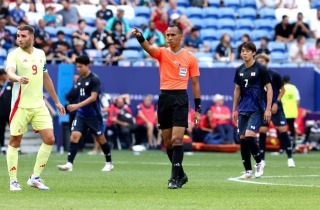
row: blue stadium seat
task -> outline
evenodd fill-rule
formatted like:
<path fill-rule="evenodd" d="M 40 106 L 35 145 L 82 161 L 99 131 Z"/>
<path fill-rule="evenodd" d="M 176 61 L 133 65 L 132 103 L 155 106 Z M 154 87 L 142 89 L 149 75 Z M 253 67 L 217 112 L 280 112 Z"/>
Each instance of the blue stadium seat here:
<path fill-rule="evenodd" d="M 186 14 L 186 8 L 184 7 L 177 6 L 177 10 L 181 11 L 182 14 Z M 150 17 L 149 16 L 149 18 L 150 18 Z"/>
<path fill-rule="evenodd" d="M 320 9 L 320 1 L 318 0 L 314 0 L 311 6 L 313 7 L 311 8 Z"/>
<path fill-rule="evenodd" d="M 216 30 L 212 29 L 203 29 L 200 31 L 200 35 L 204 41 L 211 41 L 218 40 L 221 38 L 217 36 Z"/>
<path fill-rule="evenodd" d="M 216 8 L 210 7 L 206 7 L 208 8 L 205 8 L 201 11 L 203 11 L 204 18 L 211 18 L 218 19 L 219 17 L 219 10 Z"/>
<path fill-rule="evenodd" d="M 282 62 L 282 67 L 293 68 L 291 67 L 296 68 L 300 66 L 296 63 L 290 62 L 284 62 L 283 64 Z"/>
<path fill-rule="evenodd" d="M 218 21 L 218 19 L 212 18 L 206 18 L 202 19 L 204 24 L 204 28 L 207 29 L 218 29 L 217 23 Z"/>
<path fill-rule="evenodd" d="M 202 19 L 200 18 L 189 18 L 190 22 L 196 27 L 200 29 L 204 28 L 204 23 Z"/>
<path fill-rule="evenodd" d="M 198 61 L 200 58 L 205 58 L 207 59 L 205 60 L 210 59 L 212 62 L 213 60 L 212 56 L 213 57 L 212 53 L 202 52 L 196 52 L 193 54 L 197 57 Z"/>
<path fill-rule="evenodd" d="M 220 41 L 221 40 L 216 40 L 218 41 L 212 41 L 210 44 L 210 50 L 211 52 L 215 52 L 218 45 L 219 45 Z"/>
<path fill-rule="evenodd" d="M 72 28 L 61 26 L 56 28 L 58 32 L 59 30 L 60 32 L 60 30 L 64 32 L 65 34 L 65 38 L 67 42 L 71 42 L 72 37 L 72 33 L 77 29 L 74 29 Z"/>
<path fill-rule="evenodd" d="M 93 27 L 95 27 L 95 24 L 96 18 L 91 16 L 83 16 L 82 19 L 84 19 L 87 25 Z"/>
<path fill-rule="evenodd" d="M 97 58 L 102 58 L 102 54 L 100 50 L 92 49 L 86 49 L 85 52 L 87 53 L 88 57 L 92 59 Z"/>
<path fill-rule="evenodd" d="M 146 66 L 146 62 L 142 60 L 137 60 L 139 61 L 133 61 L 132 64 L 133 67 L 145 67 Z"/>
<path fill-rule="evenodd" d="M 7 51 L 5 50 L 6 49 L 0 48 L 0 66 L 3 66 L 5 61 L 6 61 L 7 53 Z"/>
<path fill-rule="evenodd" d="M 233 41 L 235 37 L 234 32 L 233 30 L 223 29 L 219 30 L 218 29 L 216 33 L 219 38 L 220 41 L 221 36 L 225 33 L 229 34 L 231 38 L 231 43 Z"/>
<path fill-rule="evenodd" d="M 201 8 L 197 7 L 190 7 L 186 9 L 186 14 L 188 17 L 189 18 L 202 18 L 203 16 L 203 12 Z"/>
<path fill-rule="evenodd" d="M 255 31 L 251 32 L 252 36 L 253 37 L 251 37 L 253 41 L 258 41 L 263 37 L 271 38 L 269 37 L 271 36 L 269 32 L 270 31 L 264 30 L 253 30 Z"/>
<path fill-rule="evenodd" d="M 219 18 L 229 18 L 234 19 L 235 17 L 235 10 L 232 8 L 220 8 L 219 11 Z"/>
<path fill-rule="evenodd" d="M 219 8 L 220 6 L 220 0 L 208 0 L 209 7 Z"/>
<path fill-rule="evenodd" d="M 272 62 L 269 64 L 269 68 L 282 68 L 282 64 L 280 63 L 275 63 Z"/>
<path fill-rule="evenodd" d="M 127 59 L 138 59 L 143 58 L 143 57 L 140 51 L 136 50 L 123 50 L 122 55 Z"/>
<path fill-rule="evenodd" d="M 8 25 L 6 25 L 5 28 L 7 30 L 10 32 L 10 35 L 15 37 L 17 31 L 17 27 Z"/>
<path fill-rule="evenodd" d="M 242 29 L 253 30 L 254 28 L 254 22 L 252 20 L 246 19 L 238 19 L 236 22 L 236 28 L 238 29 Z"/>
<path fill-rule="evenodd" d="M 242 36 L 242 35 L 246 34 L 251 35 L 252 31 L 253 30 L 241 29 L 239 30 L 235 30 L 234 34 L 236 35 L 234 35 L 235 41 L 240 41 Z"/>
<path fill-rule="evenodd" d="M 130 39 L 126 41 L 127 49 L 136 50 L 140 50 L 142 49 L 138 41 L 134 38 L 135 39 Z"/>
<path fill-rule="evenodd" d="M 95 27 L 86 27 L 84 30 L 84 32 L 88 33 L 90 36 L 91 38 L 92 33 L 96 30 L 98 29 Z"/>
<path fill-rule="evenodd" d="M 270 59 L 272 60 L 270 61 L 286 61 L 288 60 L 288 56 L 287 53 L 277 52 L 272 52 L 271 55 Z"/>
<path fill-rule="evenodd" d="M 150 18 L 150 8 L 145 6 L 136 6 L 134 7 L 135 17 L 141 17 Z"/>
<path fill-rule="evenodd" d="M 131 62 L 127 60 L 119 60 L 118 65 L 118 66 L 123 67 L 130 67 L 131 66 Z"/>
<path fill-rule="evenodd" d="M 131 19 L 130 18 L 129 22 L 132 27 L 136 27 L 141 28 L 142 25 L 148 26 L 149 20 L 148 18 L 144 17 L 135 17 Z"/>
<path fill-rule="evenodd" d="M 241 8 L 238 10 L 239 18 L 246 18 L 251 20 L 255 20 L 257 15 L 256 9 L 250 8 Z"/>
<path fill-rule="evenodd" d="M 248 8 L 249 7 L 255 9 L 256 9 L 256 0 L 241 0 L 241 6 L 243 7 L 247 7 Z"/>
<path fill-rule="evenodd" d="M 224 0 L 224 3 L 225 7 L 237 9 L 240 7 L 240 1 L 238 0 Z"/>
<path fill-rule="evenodd" d="M 275 16 L 275 9 L 273 8 L 262 8 L 260 11 L 260 18 L 263 19 L 269 19 L 273 20 L 276 19 Z"/>
<path fill-rule="evenodd" d="M 183 7 L 189 7 L 190 5 L 190 1 L 188 0 L 177 0 L 177 5 Z"/>
<path fill-rule="evenodd" d="M 281 42 L 272 41 L 268 43 L 268 47 L 271 51 L 272 53 L 275 52 L 280 52 L 284 53 L 288 50 L 286 50 L 286 46 L 285 43 Z"/>
<path fill-rule="evenodd" d="M 255 22 L 256 29 L 270 30 L 274 30 L 275 26 L 273 21 L 270 21 L 270 19 L 257 19 Z"/>
<path fill-rule="evenodd" d="M 51 38 L 56 37 L 57 29 L 54 27 L 50 26 L 46 26 L 45 29 L 45 31 L 49 33 Z"/>
<path fill-rule="evenodd" d="M 199 61 L 198 64 L 200 68 L 212 68 L 213 67 L 213 63 L 212 62 L 204 61 Z"/>
<path fill-rule="evenodd" d="M 215 62 L 213 65 L 213 67 L 218 68 L 223 68 L 227 67 L 227 63 L 225 62 Z"/>
<path fill-rule="evenodd" d="M 235 21 L 233 19 L 225 18 L 227 19 L 223 18 L 221 20 L 220 18 L 218 22 L 217 26 L 218 24 L 218 29 L 227 29 L 234 30 L 235 28 Z"/>

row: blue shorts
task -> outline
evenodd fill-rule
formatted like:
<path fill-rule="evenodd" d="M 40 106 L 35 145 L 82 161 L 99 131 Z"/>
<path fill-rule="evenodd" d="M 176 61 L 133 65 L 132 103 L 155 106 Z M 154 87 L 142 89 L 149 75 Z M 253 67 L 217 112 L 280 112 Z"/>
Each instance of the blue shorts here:
<path fill-rule="evenodd" d="M 244 113 L 239 113 L 238 120 L 238 127 L 237 132 L 238 130 L 238 135 L 244 135 L 246 131 L 247 129 L 256 133 L 260 130 L 259 129 L 263 122 L 263 113 L 259 112 L 242 112 Z"/>
<path fill-rule="evenodd" d="M 272 114 L 271 120 L 273 124 L 277 127 L 282 126 L 286 126 L 287 124 L 286 118 L 284 113 L 283 109 L 278 109 L 278 110 L 276 114 Z M 268 127 L 269 125 L 265 122 L 263 122 L 262 126 L 264 127 Z"/>
<path fill-rule="evenodd" d="M 88 129 L 89 129 L 92 134 L 96 136 L 99 136 L 104 134 L 104 127 L 103 123 L 102 118 L 98 117 L 82 118 L 77 116 L 72 123 L 71 129 L 71 133 L 73 131 L 77 131 L 82 133 L 84 136 Z"/>

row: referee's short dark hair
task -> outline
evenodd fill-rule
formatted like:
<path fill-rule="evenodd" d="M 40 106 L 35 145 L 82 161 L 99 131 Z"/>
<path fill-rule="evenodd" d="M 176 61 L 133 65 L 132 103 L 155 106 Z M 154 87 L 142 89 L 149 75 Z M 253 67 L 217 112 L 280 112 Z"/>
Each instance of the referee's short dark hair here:
<path fill-rule="evenodd" d="M 0 75 L 6 74 L 6 71 L 4 69 L 0 68 Z"/>
<path fill-rule="evenodd" d="M 168 26 L 169 27 L 177 27 L 179 32 L 179 34 L 183 34 L 183 31 L 180 24 L 177 24 L 173 23 Z"/>
<path fill-rule="evenodd" d="M 18 29 L 18 30 L 23 31 L 28 31 L 30 35 L 31 33 L 33 35 L 35 32 L 34 28 L 32 26 L 28 25 L 21 25 L 23 26 L 19 26 Z"/>
<path fill-rule="evenodd" d="M 256 52 L 256 50 L 257 52 L 256 47 L 254 43 L 249 41 L 250 42 L 245 42 L 240 45 L 240 49 L 242 50 L 242 48 L 243 48 L 247 50 L 251 50 L 252 52 Z"/>
<path fill-rule="evenodd" d="M 89 65 L 90 64 L 90 60 L 88 56 L 86 55 L 81 55 L 77 57 L 75 61 L 75 63 L 84 64 L 85 65 Z"/>

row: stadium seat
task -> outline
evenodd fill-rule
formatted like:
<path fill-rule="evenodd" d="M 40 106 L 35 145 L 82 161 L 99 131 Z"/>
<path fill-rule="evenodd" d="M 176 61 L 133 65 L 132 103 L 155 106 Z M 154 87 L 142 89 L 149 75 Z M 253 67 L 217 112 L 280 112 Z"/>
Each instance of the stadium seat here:
<path fill-rule="evenodd" d="M 132 62 L 132 66 L 135 67 L 145 67 L 146 66 L 146 62 L 142 60 L 140 60 Z"/>
<path fill-rule="evenodd" d="M 220 0 L 208 0 L 209 7 L 214 8 L 219 8 L 220 6 Z"/>
<path fill-rule="evenodd" d="M 270 59 L 272 60 L 270 61 L 288 61 L 288 55 L 286 53 L 278 52 L 272 52 L 271 55 Z"/>
<path fill-rule="evenodd" d="M 261 45 L 260 41 L 253 41 L 253 42 L 255 45 L 258 50 L 261 46 Z"/>
<path fill-rule="evenodd" d="M 252 31 L 247 29 L 242 29 L 238 30 L 235 30 L 234 35 L 235 42 L 236 41 L 240 41 L 242 36 L 242 35 L 246 34 L 251 35 Z"/>
<path fill-rule="evenodd" d="M 95 17 L 96 15 L 97 10 L 98 12 L 98 7 L 95 5 L 87 4 L 84 4 L 76 6 L 80 15 L 83 16 L 93 16 Z"/>
<path fill-rule="evenodd" d="M 280 52 L 284 53 L 288 50 L 286 50 L 286 46 L 285 43 L 281 42 L 277 42 L 273 41 L 268 43 L 268 47 L 272 53 L 275 52 Z"/>
<path fill-rule="evenodd" d="M 95 27 L 86 27 L 84 30 L 84 32 L 88 33 L 90 36 L 91 38 L 92 33 L 96 30 L 98 29 Z"/>
<path fill-rule="evenodd" d="M 216 33 L 219 38 L 220 41 L 221 36 L 225 33 L 229 34 L 231 38 L 231 42 L 235 40 L 235 38 L 234 31 L 232 30 L 224 29 L 220 29 L 222 30 L 217 30 L 217 32 Z"/>
<path fill-rule="evenodd" d="M 271 68 L 281 68 L 282 66 L 282 64 L 281 63 L 277 63 L 271 62 L 268 67 Z"/>
<path fill-rule="evenodd" d="M 218 68 L 223 68 L 227 67 L 227 63 L 225 62 L 215 62 L 213 65 L 213 67 Z"/>
<path fill-rule="evenodd" d="M 102 54 L 100 50 L 92 49 L 86 49 L 85 51 L 89 57 L 91 59 L 98 58 L 102 58 Z"/>
<path fill-rule="evenodd" d="M 140 51 L 136 50 L 123 50 L 122 55 L 127 59 L 138 59 L 142 58 L 142 55 Z"/>
<path fill-rule="evenodd" d="M 43 3 L 36 3 L 35 7 L 36 6 L 37 13 L 39 13 L 43 15 L 45 14 L 45 8 Z"/>
<path fill-rule="evenodd" d="M 212 62 L 204 61 L 199 61 L 198 64 L 199 67 L 202 68 L 212 68 L 213 67 L 213 63 Z"/>
<path fill-rule="evenodd" d="M 314 0 L 312 4 L 312 8 L 319 9 L 320 9 L 320 1 L 316 0 Z"/>
<path fill-rule="evenodd" d="M 238 9 L 240 6 L 240 0 L 224 0 L 224 6 L 230 8 Z"/>
<path fill-rule="evenodd" d="M 15 37 L 17 31 L 17 27 L 8 25 L 6 25 L 5 28 L 7 30 L 10 32 L 10 35 Z"/>
<path fill-rule="evenodd" d="M 205 18 L 211 18 L 218 19 L 219 17 L 219 10 L 216 8 L 210 7 L 206 7 L 208 8 L 203 8 L 202 10 L 204 19 Z"/>
<path fill-rule="evenodd" d="M 142 17 L 135 17 L 131 19 L 130 18 L 129 22 L 132 27 L 136 27 L 141 28 L 142 25 L 148 26 L 149 20 L 148 18 Z"/>
<path fill-rule="evenodd" d="M 252 20 L 246 19 L 238 19 L 236 22 L 236 28 L 238 29 L 242 29 L 253 30 L 254 28 L 254 22 Z"/>
<path fill-rule="evenodd" d="M 138 41 L 134 38 L 135 39 L 130 39 L 126 41 L 127 49 L 136 50 L 140 50 L 142 49 Z"/>
<path fill-rule="evenodd" d="M 6 49 L 0 48 L 0 66 L 3 66 L 5 61 L 6 61 L 7 53 L 7 51 L 5 50 Z"/>
<path fill-rule="evenodd" d="M 183 7 L 187 8 L 188 7 L 190 6 L 190 1 L 188 0 L 177 0 L 177 5 Z"/>
<path fill-rule="evenodd" d="M 283 64 L 282 62 L 282 67 L 283 67 L 292 68 L 290 67 L 296 68 L 300 66 L 296 63 L 290 62 L 284 62 Z"/>
<path fill-rule="evenodd" d="M 244 18 L 252 20 L 255 20 L 257 15 L 256 10 L 252 8 L 241 8 L 238 10 L 239 18 L 243 18 L 244 20 Z"/>
<path fill-rule="evenodd" d="M 256 0 L 241 0 L 241 6 L 244 7 L 248 8 L 249 7 L 255 9 L 256 9 Z"/>
<path fill-rule="evenodd" d="M 259 41 L 262 37 L 266 37 L 270 39 L 271 36 L 269 31 L 265 30 L 254 30 L 250 35 L 252 34 L 251 38 L 253 42 L 254 41 Z"/>
<path fill-rule="evenodd" d="M 120 67 L 130 67 L 131 66 L 131 62 L 127 60 L 119 60 L 118 65 Z"/>
<path fill-rule="evenodd" d="M 136 6 L 135 8 L 134 6 L 135 17 L 141 17 L 150 18 L 150 8 L 145 6 Z"/>
<path fill-rule="evenodd" d="M 200 31 L 200 35 L 204 41 L 213 41 L 218 40 L 221 38 L 217 36 L 216 30 L 212 29 L 203 29 Z"/>
<path fill-rule="evenodd" d="M 205 28 L 204 27 L 204 23 L 202 19 L 198 18 L 189 18 L 190 22 L 196 27 L 199 29 Z"/>
<path fill-rule="evenodd" d="M 260 11 L 260 18 L 263 19 L 269 19 L 274 20 L 275 18 L 275 10 L 272 8 L 262 8 Z"/>
<path fill-rule="evenodd" d="M 28 12 L 30 8 L 30 4 L 29 3 L 25 3 L 23 2 L 20 6 L 20 8 L 26 12 Z M 9 2 L 9 8 L 8 9 L 9 11 L 13 10 L 16 6 L 16 3 L 15 2 L 11 2 L 10 4 Z"/>
<path fill-rule="evenodd" d="M 210 44 L 210 50 L 211 52 L 215 52 L 218 45 L 219 45 L 220 41 L 221 40 L 215 40 L 217 41 L 212 41 Z"/>
<path fill-rule="evenodd" d="M 95 27 L 95 25 L 96 17 L 94 16 L 95 17 L 91 16 L 83 16 L 82 19 L 85 20 L 86 24 L 91 27 Z"/>
<path fill-rule="evenodd" d="M 201 8 L 197 7 L 188 7 L 186 10 L 186 14 L 188 17 L 189 18 L 202 18 L 203 16 L 203 12 Z"/>
<path fill-rule="evenodd" d="M 256 29 L 261 29 L 271 31 L 269 30 L 274 30 L 275 26 L 273 21 L 271 21 L 268 19 L 258 19 L 255 21 L 255 25 Z"/>
<path fill-rule="evenodd" d="M 208 60 L 208 57 L 212 62 L 213 60 L 213 55 L 211 53 L 203 52 L 196 52 L 193 54 L 197 57 L 198 61 L 200 58 L 207 58 L 204 60 Z"/>
<path fill-rule="evenodd" d="M 182 14 L 186 14 L 186 8 L 185 7 L 177 6 L 177 10 L 181 12 Z"/>
<path fill-rule="evenodd" d="M 66 41 L 71 41 L 72 37 L 72 34 L 76 29 L 71 28 L 62 26 L 58 27 L 55 29 L 58 31 L 63 31 L 65 33 L 65 37 Z"/>
<path fill-rule="evenodd" d="M 57 29 L 54 27 L 50 26 L 46 26 L 45 29 L 45 31 L 49 33 L 50 37 L 56 37 Z"/>
<path fill-rule="evenodd" d="M 204 28 L 207 29 L 218 29 L 218 26 L 217 25 L 218 19 L 212 18 L 203 18 L 205 19 L 201 19 L 203 20 Z"/>
<path fill-rule="evenodd" d="M 225 18 L 227 19 L 223 18 L 221 20 L 220 18 L 218 22 L 217 26 L 218 24 L 218 29 L 227 29 L 234 30 L 235 28 L 235 21 L 233 19 Z"/>
<path fill-rule="evenodd" d="M 232 8 L 220 8 L 219 11 L 219 18 L 229 18 L 234 19 L 235 17 L 235 10 Z"/>

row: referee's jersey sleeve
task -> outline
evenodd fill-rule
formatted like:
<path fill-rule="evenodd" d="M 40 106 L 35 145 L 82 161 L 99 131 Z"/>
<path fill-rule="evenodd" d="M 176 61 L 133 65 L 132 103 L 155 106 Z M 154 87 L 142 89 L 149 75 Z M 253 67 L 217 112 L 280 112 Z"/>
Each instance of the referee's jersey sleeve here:
<path fill-rule="evenodd" d="M 190 77 L 193 77 L 200 76 L 200 73 L 198 63 L 196 57 L 195 58 L 194 54 L 190 53 L 192 54 L 191 57 L 190 67 L 188 68 L 190 68 L 189 73 L 190 73 Z"/>

